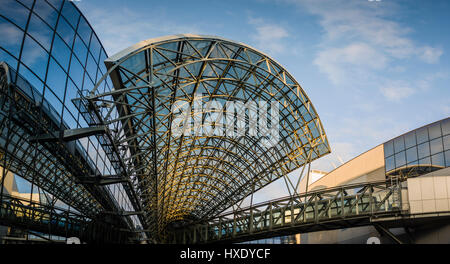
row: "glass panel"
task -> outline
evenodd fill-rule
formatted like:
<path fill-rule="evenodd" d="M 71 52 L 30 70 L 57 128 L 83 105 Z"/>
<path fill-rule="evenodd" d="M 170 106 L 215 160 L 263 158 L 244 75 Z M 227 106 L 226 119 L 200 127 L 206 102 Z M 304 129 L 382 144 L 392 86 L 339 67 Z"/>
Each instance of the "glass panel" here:
<path fill-rule="evenodd" d="M 88 73 L 94 82 L 96 82 L 96 75 L 98 67 L 95 61 L 89 53 L 88 58 L 88 60 L 86 68 L 87 73 Z"/>
<path fill-rule="evenodd" d="M 62 11 L 62 14 L 73 27 L 74 28 L 76 28 L 80 14 L 79 13 L 75 8 L 71 2 L 67 1 L 65 1 Z"/>
<path fill-rule="evenodd" d="M 89 48 L 92 55 L 96 62 L 98 62 L 100 54 L 101 46 L 99 41 L 95 35 L 96 34 L 93 34 L 90 46 Z"/>
<path fill-rule="evenodd" d="M 443 139 L 444 150 L 449 150 L 450 148 L 450 135 L 446 135 L 448 136 L 444 136 Z"/>
<path fill-rule="evenodd" d="M 431 163 L 430 157 L 429 157 L 419 160 L 419 164 L 424 165 L 430 165 Z"/>
<path fill-rule="evenodd" d="M 52 53 L 52 56 L 56 58 L 56 60 L 60 63 L 64 70 L 67 70 L 69 63 L 71 52 L 69 48 L 59 36 L 55 36 L 54 41 Z"/>
<path fill-rule="evenodd" d="M 23 29 L 25 28 L 29 13 L 29 10 L 25 7 L 17 2 L 13 0 L 2 0 L 0 6 L 0 14 L 4 16 L 10 20 L 18 26 Z"/>
<path fill-rule="evenodd" d="M 438 153 L 443 151 L 443 147 L 442 138 L 438 138 L 430 141 L 430 145 L 431 155 Z"/>
<path fill-rule="evenodd" d="M 405 142 L 405 148 L 408 148 L 416 145 L 416 142 L 415 131 L 413 131 L 409 133 L 404 136 Z"/>
<path fill-rule="evenodd" d="M 36 77 L 36 75 L 35 75 L 25 67 L 23 66 L 21 66 L 19 72 L 33 87 L 34 89 L 38 90 L 41 94 L 42 96 L 43 86 L 43 82 Z"/>
<path fill-rule="evenodd" d="M 82 39 L 86 45 L 87 46 L 89 46 L 90 39 L 92 30 L 91 29 L 86 21 L 83 17 L 81 17 L 79 26 L 77 32 L 78 34 Z"/>
<path fill-rule="evenodd" d="M 395 153 L 399 153 L 397 152 L 401 151 L 405 149 L 404 143 L 404 140 L 402 136 L 400 137 L 399 137 L 395 139 L 394 140 L 394 147 Z"/>
<path fill-rule="evenodd" d="M 75 84 L 80 89 L 81 89 L 83 81 L 83 78 L 84 70 L 80 63 L 79 63 L 78 59 L 74 58 L 72 58 L 70 69 L 70 73 L 69 75 Z"/>
<path fill-rule="evenodd" d="M 394 154 L 393 142 L 392 140 L 390 141 L 385 143 L 384 146 L 384 151 L 385 157 L 386 157 L 390 156 Z"/>
<path fill-rule="evenodd" d="M 394 169 L 395 167 L 394 160 L 394 156 L 392 156 L 386 159 L 386 172 L 388 172 Z"/>
<path fill-rule="evenodd" d="M 38 43 L 33 40 L 27 35 L 24 45 L 22 56 L 22 61 L 35 73 L 43 80 L 44 80 L 47 62 L 48 58 L 48 54 L 42 47 L 38 45 Z"/>
<path fill-rule="evenodd" d="M 51 27 L 53 28 L 55 27 L 58 16 L 58 14 L 54 8 L 49 5 L 44 1 L 36 1 L 33 11 L 35 13 L 44 21 Z"/>
<path fill-rule="evenodd" d="M 437 124 L 434 124 L 429 127 L 428 126 L 429 134 L 430 139 L 434 139 L 440 137 L 442 135 L 441 130 L 440 123 L 435 123 Z"/>
<path fill-rule="evenodd" d="M 60 0 L 47 0 L 47 2 L 48 2 L 55 8 L 57 9 L 55 10 L 59 10 L 61 8 L 61 4 L 64 2 Z M 36 2 L 40 2 L 42 1 L 38 1 Z"/>
<path fill-rule="evenodd" d="M 435 155 L 431 156 L 432 165 L 434 166 L 445 167 L 444 156 L 442 152 L 440 153 L 439 153 Z"/>
<path fill-rule="evenodd" d="M 395 160 L 396 168 L 398 168 L 405 165 L 406 163 L 405 152 L 403 151 L 401 152 L 396 154 L 395 156 Z"/>
<path fill-rule="evenodd" d="M 28 29 L 28 34 L 29 34 L 33 37 L 48 51 L 50 50 L 51 42 L 51 40 L 53 36 L 53 30 L 49 27 L 39 18 L 35 15 L 33 14 L 30 20 L 30 23 Z"/>
<path fill-rule="evenodd" d="M 417 154 L 417 149 L 418 148 L 415 147 L 411 148 L 407 150 L 406 149 L 406 154 L 407 162 L 409 163 L 417 160 L 418 159 Z"/>
<path fill-rule="evenodd" d="M 61 100 L 64 98 L 65 88 L 65 84 L 67 75 L 64 72 L 58 64 L 52 59 L 49 66 L 49 70 L 47 80 L 47 84 L 53 91 Z M 60 110 L 62 109 L 58 109 L 58 111 Z"/>
<path fill-rule="evenodd" d="M 430 155 L 429 143 L 427 141 L 426 143 L 419 145 L 418 146 L 418 154 L 419 158 L 421 158 L 426 157 Z"/>
<path fill-rule="evenodd" d="M 445 151 L 445 156 L 446 166 L 449 167 L 450 167 L 450 150 L 446 150 L 448 151 Z"/>
<path fill-rule="evenodd" d="M 60 100 L 47 88 L 46 88 L 44 96 L 46 101 L 51 105 L 50 109 L 50 113 L 48 113 L 52 115 L 56 122 L 60 123 L 60 119 L 55 119 L 59 117 L 62 111 L 62 104 Z M 54 112 L 56 109 L 56 113 Z"/>
<path fill-rule="evenodd" d="M 11 56 L 1 49 L 0 50 L 0 61 L 4 61 L 5 62 L 15 69 L 17 66 L 17 60 Z"/>
<path fill-rule="evenodd" d="M 19 29 L 19 28 L 8 22 L 1 17 L 0 18 L 0 35 L 3 37 L 0 37 L 0 47 L 4 48 L 14 56 L 17 58 L 19 57 L 21 43 L 23 38 L 23 31 Z"/>
<path fill-rule="evenodd" d="M 62 17 L 61 17 L 58 23 L 57 30 L 57 32 L 70 48 L 72 46 L 75 34 L 75 32 L 65 19 Z"/>
<path fill-rule="evenodd" d="M 417 141 L 418 144 L 428 141 L 428 131 L 426 127 L 424 128 L 422 128 L 416 131 Z"/>
<path fill-rule="evenodd" d="M 82 65 L 85 65 L 86 58 L 88 50 L 87 49 L 87 48 L 82 41 L 78 35 L 77 35 L 75 40 L 74 49 L 73 51 L 80 61 Z"/>
<path fill-rule="evenodd" d="M 450 118 L 448 118 L 441 123 L 442 127 L 442 129 L 443 135 L 447 135 L 450 134 Z"/>

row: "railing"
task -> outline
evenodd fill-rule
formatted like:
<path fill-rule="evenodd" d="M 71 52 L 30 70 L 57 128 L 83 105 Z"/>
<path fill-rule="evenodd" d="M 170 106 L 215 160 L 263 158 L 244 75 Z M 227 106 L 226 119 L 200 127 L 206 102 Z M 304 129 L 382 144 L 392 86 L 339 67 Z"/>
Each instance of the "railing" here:
<path fill-rule="evenodd" d="M 0 222 L 4 225 L 11 225 L 44 233 L 66 237 L 75 236 L 80 237 L 83 228 L 87 225 L 90 219 L 79 214 L 65 209 L 32 201 L 29 199 L 25 199 L 8 195 L 4 195 L 0 207 Z"/>
<path fill-rule="evenodd" d="M 350 185 L 306 193 L 295 196 L 278 199 L 223 214 L 205 223 L 200 223 L 175 230 L 172 234 L 171 242 L 180 243 L 240 242 L 269 237 L 305 232 L 340 228 L 344 227 L 370 224 L 370 218 L 385 215 L 397 214 L 401 211 L 400 188 L 396 185 L 390 185 L 385 181 L 369 183 Z"/>

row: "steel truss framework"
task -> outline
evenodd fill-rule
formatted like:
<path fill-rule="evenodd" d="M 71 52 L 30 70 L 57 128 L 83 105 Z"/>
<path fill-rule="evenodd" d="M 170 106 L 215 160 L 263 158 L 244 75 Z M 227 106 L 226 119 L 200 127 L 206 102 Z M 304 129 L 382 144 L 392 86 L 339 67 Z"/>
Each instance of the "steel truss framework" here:
<path fill-rule="evenodd" d="M 178 35 L 144 41 L 106 60 L 108 71 L 92 91 L 75 101 L 80 111 L 92 126 L 107 126 L 109 135 L 100 140 L 109 153 L 113 167 L 124 167 L 123 174 L 131 180 L 142 205 L 150 235 L 161 241 L 167 239 L 166 231 L 171 227 L 189 224 L 195 221 L 203 221 L 215 217 L 225 210 L 266 185 L 296 169 L 330 152 L 328 142 L 318 115 L 302 88 L 284 68 L 264 54 L 248 46 L 217 37 L 189 35 Z M 226 106 L 226 101 L 275 101 L 279 103 L 279 129 L 280 139 L 274 147 L 265 147 L 261 142 L 262 135 L 267 135 L 267 129 L 258 130 L 260 138 L 242 134 L 238 136 L 190 134 L 178 137 L 173 135 L 171 126 L 174 118 L 172 107 L 177 100 L 193 106 L 199 93 L 202 102 L 215 100 Z M 211 113 L 219 109 L 203 108 L 199 113 L 191 111 L 189 116 L 194 120 L 205 121 Z M 102 88 L 110 76 L 115 89 L 103 93 Z M 224 108 L 224 115 L 235 115 Z M 218 120 L 215 125 L 224 125 Z"/>

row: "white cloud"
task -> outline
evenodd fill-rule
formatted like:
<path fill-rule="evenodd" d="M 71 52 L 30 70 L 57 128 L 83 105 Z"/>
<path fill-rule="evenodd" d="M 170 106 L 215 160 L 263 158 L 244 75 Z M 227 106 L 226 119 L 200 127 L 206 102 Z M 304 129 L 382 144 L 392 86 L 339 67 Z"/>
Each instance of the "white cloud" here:
<path fill-rule="evenodd" d="M 380 88 L 381 93 L 389 100 L 392 101 L 399 101 L 404 98 L 408 97 L 416 92 L 416 90 L 407 83 L 403 81 L 389 81 L 391 82 L 385 84 L 381 87 Z"/>
<path fill-rule="evenodd" d="M 277 54 L 285 52 L 287 49 L 285 43 L 285 39 L 289 37 L 289 33 L 286 29 L 279 25 L 267 23 L 262 19 L 249 18 L 249 24 L 254 25 L 255 29 L 255 33 L 250 36 L 255 42 L 256 47 L 270 54 Z"/>
<path fill-rule="evenodd" d="M 426 63 L 437 63 L 444 52 L 439 48 L 418 45 L 408 34 L 412 32 L 412 29 L 398 22 L 396 15 L 398 8 L 395 3 L 385 1 L 378 3 L 356 0 L 285 0 L 288 2 L 296 4 L 301 8 L 305 8 L 311 13 L 319 17 L 319 22 L 325 33 L 324 39 L 320 46 L 322 50 L 318 52 L 315 63 L 322 72 L 326 73 L 329 79 L 335 84 L 339 84 L 345 81 L 355 81 L 355 76 L 364 82 L 377 77 L 377 70 L 385 69 L 393 61 L 413 58 L 417 58 Z M 358 45 L 354 43 L 364 43 Z"/>

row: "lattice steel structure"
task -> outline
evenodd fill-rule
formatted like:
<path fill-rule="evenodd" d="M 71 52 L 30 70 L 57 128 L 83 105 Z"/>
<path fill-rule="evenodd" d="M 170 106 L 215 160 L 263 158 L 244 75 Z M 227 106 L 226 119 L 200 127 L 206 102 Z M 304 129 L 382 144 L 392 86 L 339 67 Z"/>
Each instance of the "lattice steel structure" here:
<path fill-rule="evenodd" d="M 296 169 L 330 152 L 329 144 L 317 113 L 301 86 L 282 66 L 266 55 L 244 44 L 213 36 L 177 35 L 143 41 L 105 60 L 108 71 L 90 92 L 77 100 L 76 104 L 91 126 L 108 126 L 108 136 L 101 141 L 110 151 L 118 153 L 111 163 L 127 168 L 122 172 L 131 179 L 142 204 L 148 230 L 151 236 L 164 242 L 168 231 L 174 228 L 210 219 L 266 185 Z M 196 104 L 201 105 L 212 101 L 218 106 L 226 106 L 227 102 L 274 101 L 279 104 L 279 141 L 273 147 L 262 144 L 269 127 L 258 127 L 257 137 L 245 133 L 229 136 L 226 132 L 206 135 L 194 132 L 178 136 L 174 134 L 172 125 L 177 113 L 172 110 L 176 102 L 185 102 L 189 107 L 186 116 L 204 125 L 212 113 L 221 112 L 225 117 L 239 114 L 229 108 L 203 106 L 199 112 L 194 110 Z M 222 119 L 215 119 L 214 128 L 223 128 L 226 122 Z M 108 83 L 110 77 L 115 89 L 106 92 L 103 87 Z M 249 113 L 249 107 L 245 119 L 247 123 L 252 118 Z M 276 125 L 272 120 L 271 127 Z"/>

